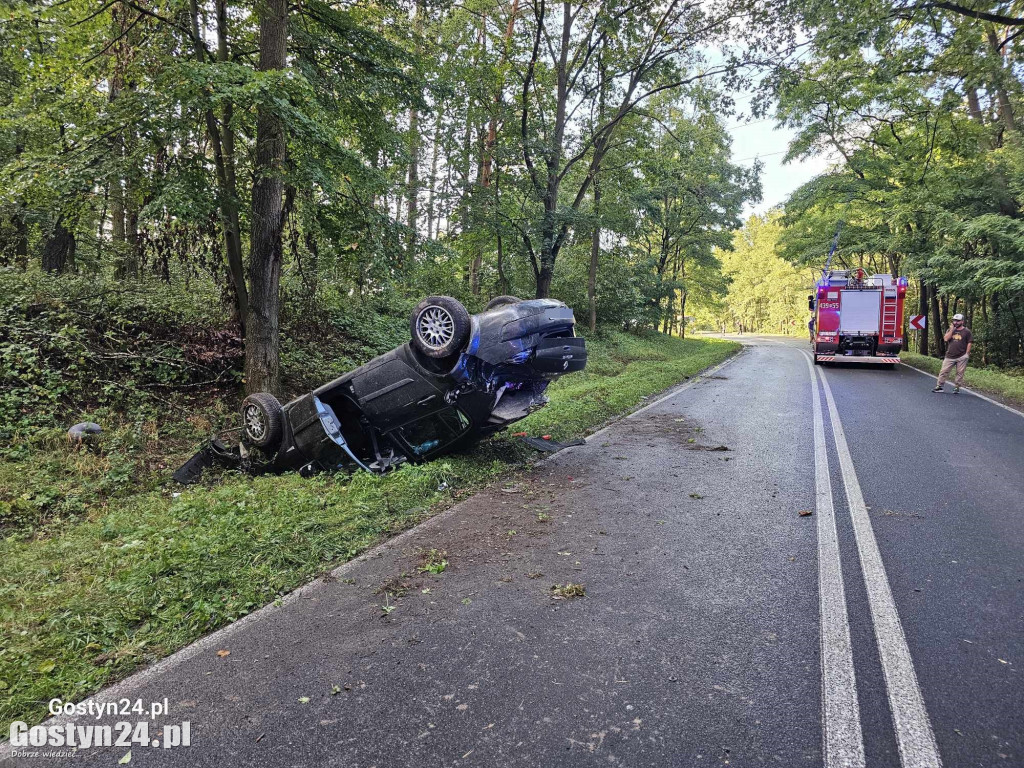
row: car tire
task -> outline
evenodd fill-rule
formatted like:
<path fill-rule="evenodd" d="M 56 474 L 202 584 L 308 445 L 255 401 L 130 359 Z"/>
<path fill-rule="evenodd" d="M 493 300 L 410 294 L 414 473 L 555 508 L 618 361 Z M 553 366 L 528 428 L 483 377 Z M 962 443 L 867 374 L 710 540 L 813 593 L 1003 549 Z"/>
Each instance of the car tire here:
<path fill-rule="evenodd" d="M 284 418 L 283 409 L 279 401 L 271 393 L 261 392 L 247 396 L 243 401 L 241 409 L 243 433 L 247 442 L 254 446 L 263 450 L 273 450 L 281 441 L 284 430 Z"/>
<path fill-rule="evenodd" d="M 516 304 L 520 303 L 524 300 L 516 296 L 506 295 L 500 295 L 490 300 L 486 306 L 484 311 L 489 311 L 496 308 L 510 304 Z"/>
<path fill-rule="evenodd" d="M 468 340 L 471 327 L 470 315 L 462 303 L 452 297 L 444 296 L 432 296 L 423 300 L 415 309 L 410 318 L 410 331 L 414 348 L 423 355 L 433 358 L 445 358 L 460 352 Z"/>

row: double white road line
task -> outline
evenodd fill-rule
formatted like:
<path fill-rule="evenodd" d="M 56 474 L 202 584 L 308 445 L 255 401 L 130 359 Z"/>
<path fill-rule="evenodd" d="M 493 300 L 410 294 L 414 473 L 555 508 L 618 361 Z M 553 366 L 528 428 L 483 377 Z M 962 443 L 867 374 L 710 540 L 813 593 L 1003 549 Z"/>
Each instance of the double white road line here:
<path fill-rule="evenodd" d="M 817 378 L 822 382 L 866 590 L 901 762 L 903 768 L 941 768 L 941 759 L 886 574 L 836 405 L 824 371 L 813 367 L 810 356 L 805 352 L 812 384 L 816 487 L 823 698 L 824 755 L 826 768 L 863 768 L 865 761 L 847 609 L 842 574 L 827 453 L 823 412 Z"/>

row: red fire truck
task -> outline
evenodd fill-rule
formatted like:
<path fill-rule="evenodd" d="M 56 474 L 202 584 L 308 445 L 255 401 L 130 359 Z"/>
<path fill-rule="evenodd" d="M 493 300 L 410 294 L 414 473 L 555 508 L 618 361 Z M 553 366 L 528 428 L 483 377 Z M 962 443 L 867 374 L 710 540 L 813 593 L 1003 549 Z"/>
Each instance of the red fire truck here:
<path fill-rule="evenodd" d="M 900 362 L 899 354 L 902 347 L 904 302 L 907 288 L 907 278 L 884 274 L 866 275 L 863 269 L 847 270 L 835 270 L 827 269 L 816 285 L 815 293 L 809 296 L 809 306 L 814 315 L 814 360 L 816 364 L 835 362 L 878 364 L 894 364 Z"/>

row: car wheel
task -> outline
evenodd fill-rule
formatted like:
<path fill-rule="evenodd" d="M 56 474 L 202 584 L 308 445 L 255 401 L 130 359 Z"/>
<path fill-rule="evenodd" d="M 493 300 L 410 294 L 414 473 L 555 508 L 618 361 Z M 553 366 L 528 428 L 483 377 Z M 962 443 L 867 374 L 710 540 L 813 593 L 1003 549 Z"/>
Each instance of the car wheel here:
<path fill-rule="evenodd" d="M 500 295 L 490 300 L 490 301 L 486 306 L 484 311 L 488 311 L 505 305 L 521 303 L 524 299 L 509 295 Z"/>
<path fill-rule="evenodd" d="M 416 350 L 431 358 L 444 358 L 461 351 L 469 337 L 471 324 L 469 312 L 457 299 L 445 296 L 432 296 L 421 302 L 412 313 L 410 320 L 410 327 L 413 344 Z"/>
<path fill-rule="evenodd" d="M 262 392 L 247 396 L 243 401 L 241 411 L 243 426 L 243 432 L 247 442 L 263 450 L 271 450 L 279 444 L 283 435 L 284 425 L 284 416 L 282 406 L 275 396 L 269 393 Z"/>

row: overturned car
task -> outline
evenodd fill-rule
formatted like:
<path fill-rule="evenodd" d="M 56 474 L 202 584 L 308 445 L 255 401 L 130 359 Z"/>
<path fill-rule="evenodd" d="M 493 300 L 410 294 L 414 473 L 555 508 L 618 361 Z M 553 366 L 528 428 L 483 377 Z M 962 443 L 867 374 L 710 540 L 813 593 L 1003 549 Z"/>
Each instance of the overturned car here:
<path fill-rule="evenodd" d="M 241 439 L 233 446 L 218 438 L 211 441 L 174 474 L 174 479 L 185 484 L 197 481 L 205 467 L 217 464 L 257 473 L 297 470 L 305 474 L 357 467 L 381 474 L 406 461 L 419 464 L 505 428 L 548 402 L 544 392 L 555 377 L 584 369 L 587 356 L 584 339 L 576 337 L 573 311 L 560 301 L 548 299 L 525 300 L 503 295 L 492 300 L 482 313 L 471 316 L 457 299 L 432 295 L 420 303 L 410 317 L 411 341 L 311 392 L 283 405 L 270 393 L 250 394 L 242 403 Z"/>

